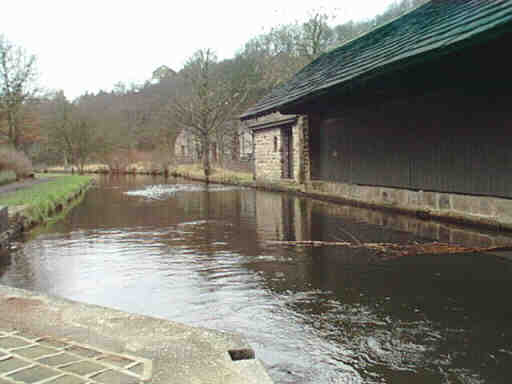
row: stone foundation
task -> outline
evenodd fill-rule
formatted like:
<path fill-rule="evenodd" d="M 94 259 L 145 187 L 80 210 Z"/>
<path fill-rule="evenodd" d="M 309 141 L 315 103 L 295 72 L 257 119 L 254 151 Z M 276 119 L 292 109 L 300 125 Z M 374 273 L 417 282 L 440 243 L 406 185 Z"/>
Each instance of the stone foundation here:
<path fill-rule="evenodd" d="M 320 181 L 313 181 L 305 185 L 305 192 L 311 194 L 360 205 L 406 212 L 425 217 L 430 217 L 468 224 L 476 224 L 496 228 L 504 228 L 512 230 L 512 200 L 485 196 L 474 196 L 445 193 L 417 191 L 383 187 L 366 186 Z"/>
<path fill-rule="evenodd" d="M 17 215 L 12 217 L 8 226 L 4 230 L 0 232 L 0 257 L 4 257 L 6 252 L 9 248 L 9 244 L 23 232 L 24 226 L 24 221 L 21 216 Z"/>
<path fill-rule="evenodd" d="M 314 201 L 308 205 L 314 206 L 315 212 L 320 212 L 325 215 L 343 218 L 371 224 L 397 231 L 411 233 L 417 236 L 439 242 L 457 244 L 467 247 L 493 247 L 510 246 L 512 243 L 512 235 L 508 232 L 484 231 L 478 228 L 456 225 L 435 220 L 424 220 L 410 215 L 394 214 L 390 214 L 382 210 L 361 208 L 353 205 L 341 204 L 333 204 L 326 202 L 322 202 Z"/>
<path fill-rule="evenodd" d="M 0 233 L 4 232 L 8 227 L 8 207 L 4 206 L 0 206 Z"/>

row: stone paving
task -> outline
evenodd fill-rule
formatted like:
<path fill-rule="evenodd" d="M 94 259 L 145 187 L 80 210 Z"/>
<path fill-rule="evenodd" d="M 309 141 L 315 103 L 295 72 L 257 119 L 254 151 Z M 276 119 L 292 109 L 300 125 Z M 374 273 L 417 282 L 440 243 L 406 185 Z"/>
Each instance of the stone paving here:
<path fill-rule="evenodd" d="M 191 326 L 167 320 L 74 301 L 11 287 L 0 285 L 0 384 L 30 383 L 35 384 L 194 384 L 202 383 L 215 384 L 272 384 L 272 380 L 248 343 L 240 334 Z"/>
<path fill-rule="evenodd" d="M 68 340 L 34 335 L 25 331 L 0 327 L 0 384 L 30 383 L 35 384 L 131 384 L 148 383 L 151 375 L 151 361 L 138 357 L 122 354 L 114 353 Z"/>

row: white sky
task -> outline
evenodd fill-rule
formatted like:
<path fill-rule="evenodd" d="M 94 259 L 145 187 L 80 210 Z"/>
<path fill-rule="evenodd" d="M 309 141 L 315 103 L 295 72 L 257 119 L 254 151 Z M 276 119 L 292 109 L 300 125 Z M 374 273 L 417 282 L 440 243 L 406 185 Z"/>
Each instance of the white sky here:
<path fill-rule="evenodd" d="M 72 99 L 86 91 L 110 90 L 115 82 L 141 82 L 150 78 L 153 70 L 164 64 L 178 71 L 190 55 L 200 48 L 213 48 L 221 59 L 231 57 L 246 41 L 276 25 L 305 20 L 312 9 L 321 10 L 335 15 L 334 25 L 349 20 L 368 19 L 385 10 L 394 0 L 321 0 L 300 2 L 300 0 L 212 1 L 183 0 L 179 1 L 134 0 L 2 0 L 0 27 L 0 33 L 16 44 L 37 55 L 41 86 L 50 89 L 63 89 L 68 97 Z"/>

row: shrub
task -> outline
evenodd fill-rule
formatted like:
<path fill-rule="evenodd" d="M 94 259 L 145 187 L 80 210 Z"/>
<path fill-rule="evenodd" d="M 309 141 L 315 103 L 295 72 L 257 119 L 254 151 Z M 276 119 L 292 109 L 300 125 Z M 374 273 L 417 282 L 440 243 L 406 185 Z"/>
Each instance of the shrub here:
<path fill-rule="evenodd" d="M 32 172 L 32 163 L 24 153 L 15 150 L 10 148 L 5 147 L 0 149 L 0 171 L 11 171 L 15 173 L 17 179 L 29 176 Z"/>
<path fill-rule="evenodd" d="M 104 155 L 101 159 L 108 167 L 112 173 L 120 173 L 124 172 L 128 170 L 129 166 L 133 165 L 139 162 L 147 160 L 147 155 L 143 152 L 131 149 L 127 150 L 120 149 Z"/>

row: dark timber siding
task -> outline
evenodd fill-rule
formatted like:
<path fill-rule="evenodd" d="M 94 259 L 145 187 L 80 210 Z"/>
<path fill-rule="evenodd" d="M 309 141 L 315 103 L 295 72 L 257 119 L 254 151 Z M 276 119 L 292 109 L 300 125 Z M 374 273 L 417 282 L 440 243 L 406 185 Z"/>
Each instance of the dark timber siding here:
<path fill-rule="evenodd" d="M 332 113 L 311 118 L 312 179 L 367 185 L 395 187 L 419 190 L 495 196 L 512 198 L 512 96 L 505 91 L 481 89 L 471 92 L 446 89 L 424 96 L 398 101 L 390 101 L 374 106 L 337 112 L 336 118 Z"/>

